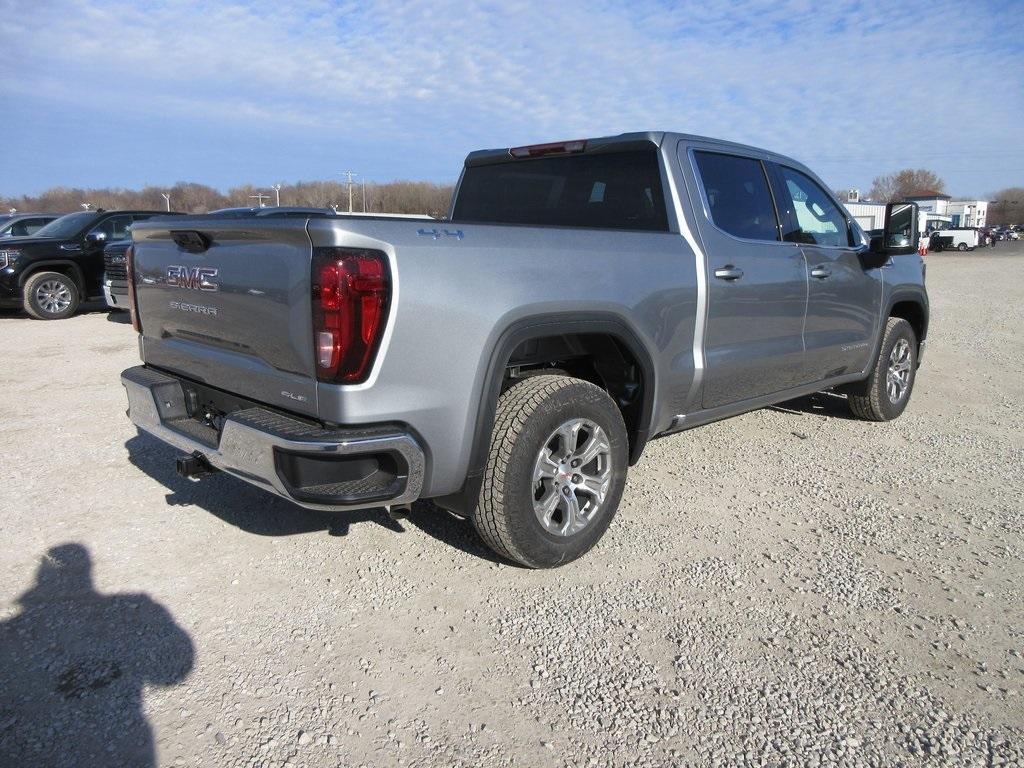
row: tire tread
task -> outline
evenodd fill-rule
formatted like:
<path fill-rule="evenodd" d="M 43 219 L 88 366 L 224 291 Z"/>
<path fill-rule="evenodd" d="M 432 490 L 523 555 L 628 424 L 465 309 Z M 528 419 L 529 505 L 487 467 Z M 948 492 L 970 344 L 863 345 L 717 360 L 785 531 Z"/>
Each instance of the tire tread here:
<path fill-rule="evenodd" d="M 530 557 L 516 545 L 510 529 L 510 519 L 507 514 L 505 481 L 513 448 L 530 418 L 545 401 L 560 390 L 570 387 L 585 385 L 603 393 L 598 387 L 585 381 L 566 376 L 543 374 L 523 379 L 502 393 L 498 401 L 480 496 L 472 517 L 474 526 L 487 545 L 500 555 L 514 561 L 529 565 Z"/>
<path fill-rule="evenodd" d="M 859 391 L 848 393 L 848 405 L 853 414 L 859 418 L 866 420 L 880 422 L 890 420 L 884 409 L 882 399 L 882 388 L 878 386 L 878 377 L 884 375 L 886 370 L 886 352 L 888 348 L 890 339 L 904 326 L 910 327 L 905 319 L 898 317 L 889 317 L 885 327 L 877 359 L 870 375 L 863 383 Z"/>

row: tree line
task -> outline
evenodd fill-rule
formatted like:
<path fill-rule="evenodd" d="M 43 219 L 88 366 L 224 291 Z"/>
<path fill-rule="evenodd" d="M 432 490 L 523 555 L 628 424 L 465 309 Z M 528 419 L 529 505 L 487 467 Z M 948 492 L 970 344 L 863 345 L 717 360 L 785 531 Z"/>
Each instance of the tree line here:
<path fill-rule="evenodd" d="M 206 185 L 190 182 L 179 182 L 169 188 L 150 186 L 141 189 L 53 187 L 36 196 L 26 195 L 15 197 L 0 196 L 0 212 L 6 213 L 13 208 L 23 212 L 62 213 L 81 210 L 86 203 L 93 209 L 126 209 L 165 210 L 168 204 L 163 195 L 168 193 L 170 210 L 184 213 L 202 213 L 226 207 L 253 207 L 276 204 L 278 193 L 281 205 L 325 208 L 336 207 L 340 211 L 349 211 L 349 187 L 347 183 L 332 181 L 301 181 L 293 184 L 281 184 L 279 190 L 247 184 L 231 188 L 225 193 Z M 441 217 L 447 213 L 454 185 L 417 181 L 395 181 L 386 183 L 352 184 L 352 210 L 360 212 L 425 214 Z"/>
<path fill-rule="evenodd" d="M 231 188 L 225 193 L 206 185 L 190 182 L 179 182 L 170 188 L 150 186 L 137 190 L 118 188 L 80 188 L 54 187 L 36 196 L 0 197 L 0 213 L 15 209 L 24 212 L 63 213 L 80 210 L 85 203 L 94 208 L 164 210 L 167 204 L 162 195 L 169 194 L 171 210 L 186 213 L 203 213 L 221 208 L 259 206 L 261 194 L 263 205 L 274 205 L 278 197 L 274 189 L 247 184 Z M 447 213 L 454 185 L 415 181 L 395 181 L 388 183 L 366 183 L 365 188 L 358 183 L 352 187 L 352 210 L 375 213 L 404 213 L 443 216 Z M 865 199 L 886 203 L 901 200 L 905 197 L 945 192 L 946 184 L 935 172 L 925 169 L 906 169 L 893 173 L 876 177 Z M 335 181 L 301 181 L 293 184 L 282 184 L 279 192 L 282 205 L 326 208 L 335 207 L 341 211 L 349 210 L 349 189 L 347 183 Z M 1024 224 L 1024 187 L 1010 187 L 989 195 L 988 224 Z M 841 200 L 846 201 L 846 189 L 838 193 Z"/>

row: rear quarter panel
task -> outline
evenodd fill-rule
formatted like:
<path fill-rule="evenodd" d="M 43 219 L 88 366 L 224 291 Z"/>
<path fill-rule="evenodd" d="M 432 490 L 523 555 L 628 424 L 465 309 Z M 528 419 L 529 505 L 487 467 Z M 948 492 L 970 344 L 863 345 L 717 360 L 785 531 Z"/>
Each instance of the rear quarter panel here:
<path fill-rule="evenodd" d="M 321 419 L 346 424 L 399 421 L 410 425 L 427 446 L 429 467 L 424 495 L 437 496 L 457 491 L 465 478 L 477 414 L 492 353 L 505 330 L 518 321 L 565 313 L 600 313 L 621 320 L 645 346 L 656 369 L 655 412 L 651 428 L 664 427 L 671 421 L 671 390 L 678 390 L 684 400 L 693 378 L 692 349 L 697 290 L 694 257 L 678 234 L 444 223 L 346 222 L 312 220 L 308 228 L 313 246 L 373 247 L 389 254 L 394 285 L 388 328 L 371 375 L 363 385 L 318 385 Z"/>

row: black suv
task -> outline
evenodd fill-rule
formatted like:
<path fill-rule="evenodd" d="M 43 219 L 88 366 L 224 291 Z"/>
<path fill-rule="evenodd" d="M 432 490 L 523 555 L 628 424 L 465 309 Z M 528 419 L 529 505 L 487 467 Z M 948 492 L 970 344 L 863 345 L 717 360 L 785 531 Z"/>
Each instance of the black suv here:
<path fill-rule="evenodd" d="M 0 241 L 0 306 L 14 307 L 21 306 L 31 316 L 38 319 L 63 319 L 73 315 L 83 299 L 103 297 L 104 245 L 108 242 L 127 239 L 129 228 L 133 222 L 161 215 L 170 215 L 162 211 L 110 211 L 98 210 L 68 214 L 48 224 L 32 236 L 10 238 Z"/>

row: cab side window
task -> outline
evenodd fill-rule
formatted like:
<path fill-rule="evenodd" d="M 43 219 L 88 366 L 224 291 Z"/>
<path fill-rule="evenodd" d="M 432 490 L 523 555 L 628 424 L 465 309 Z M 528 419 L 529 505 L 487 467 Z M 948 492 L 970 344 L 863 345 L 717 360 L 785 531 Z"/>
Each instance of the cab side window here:
<path fill-rule="evenodd" d="M 805 174 L 785 166 L 777 166 L 786 198 L 783 203 L 789 210 L 791 215 L 785 218 L 783 228 L 784 240 L 797 243 L 819 245 L 830 247 L 848 247 L 852 245 L 851 232 L 846 217 L 823 189 Z"/>
<path fill-rule="evenodd" d="M 779 234 L 776 214 L 763 164 L 757 159 L 711 152 L 695 151 L 695 157 L 712 221 L 720 229 L 738 238 L 775 241 L 779 239 Z"/>

